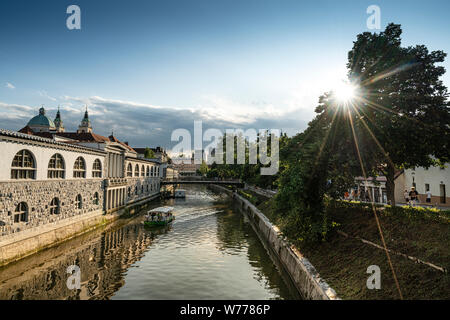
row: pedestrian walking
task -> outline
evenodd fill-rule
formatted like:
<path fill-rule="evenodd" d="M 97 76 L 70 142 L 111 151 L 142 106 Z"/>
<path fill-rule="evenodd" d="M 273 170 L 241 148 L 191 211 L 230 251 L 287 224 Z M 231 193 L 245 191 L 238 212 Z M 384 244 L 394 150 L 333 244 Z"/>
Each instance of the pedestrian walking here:
<path fill-rule="evenodd" d="M 405 202 L 408 206 L 409 202 L 409 193 L 405 188 L 404 195 Z"/>
<path fill-rule="evenodd" d="M 429 189 L 426 193 L 426 203 L 430 203 L 431 204 L 432 195 L 430 190 Z"/>
<path fill-rule="evenodd" d="M 409 195 L 410 201 L 412 206 L 415 206 L 417 204 L 418 200 L 418 193 L 415 189 L 415 187 L 411 187 L 411 192 L 410 190 Z"/>

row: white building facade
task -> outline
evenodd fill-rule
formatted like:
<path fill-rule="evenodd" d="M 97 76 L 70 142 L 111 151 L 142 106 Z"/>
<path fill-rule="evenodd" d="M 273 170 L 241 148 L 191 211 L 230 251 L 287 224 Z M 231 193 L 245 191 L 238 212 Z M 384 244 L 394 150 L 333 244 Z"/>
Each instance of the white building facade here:
<path fill-rule="evenodd" d="M 18 132 L 0 129 L 0 247 L 5 240 L 25 232 L 40 230 L 39 228 L 59 225 L 67 220 L 81 219 L 85 216 L 101 215 L 114 212 L 133 204 L 147 201 L 158 196 L 160 192 L 161 174 L 160 161 L 156 160 L 139 159 L 135 150 L 113 136 L 105 137 L 93 133 L 87 110 L 77 132 L 65 132 L 59 110 L 55 122 L 46 115 L 45 109 L 41 108 L 38 115 L 29 121 L 28 125 Z"/>
<path fill-rule="evenodd" d="M 431 167 L 427 169 L 422 167 L 404 170 L 398 175 L 395 181 L 395 195 L 397 203 L 405 203 L 404 194 L 405 190 L 410 191 L 411 187 L 415 187 L 415 188 L 419 194 L 419 199 L 421 204 L 426 204 L 427 191 L 430 191 L 432 196 L 429 204 L 438 207 L 450 207 L 450 196 L 449 192 L 450 184 L 450 168 L 449 170 L 450 163 L 446 163 L 444 167 Z"/>

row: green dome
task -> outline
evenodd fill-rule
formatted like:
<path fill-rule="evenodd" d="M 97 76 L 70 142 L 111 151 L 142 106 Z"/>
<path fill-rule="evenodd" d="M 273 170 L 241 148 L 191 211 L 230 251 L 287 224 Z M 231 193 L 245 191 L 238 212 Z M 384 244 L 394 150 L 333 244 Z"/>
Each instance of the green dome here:
<path fill-rule="evenodd" d="M 55 125 L 53 121 L 48 117 L 44 114 L 46 113 L 44 108 L 40 108 L 39 113 L 40 114 L 34 117 L 28 122 L 28 126 L 32 127 L 33 126 L 44 126 L 52 128 L 55 128 Z"/>

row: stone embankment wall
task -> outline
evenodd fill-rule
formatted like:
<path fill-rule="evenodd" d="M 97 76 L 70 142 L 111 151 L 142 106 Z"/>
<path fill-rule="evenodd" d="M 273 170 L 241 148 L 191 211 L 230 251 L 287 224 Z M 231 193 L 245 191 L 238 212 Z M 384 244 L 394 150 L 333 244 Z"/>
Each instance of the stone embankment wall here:
<path fill-rule="evenodd" d="M 123 210 L 118 211 L 111 214 L 105 214 L 101 208 L 100 209 L 76 214 L 71 216 L 66 216 L 65 219 L 57 220 L 33 227 L 19 232 L 6 235 L 0 237 L 0 266 L 5 265 L 11 262 L 16 261 L 44 249 L 61 243 L 67 240 L 92 230 L 100 226 L 115 220 L 123 213 Z M 130 206 L 138 206 L 159 197 L 159 193 L 140 201 L 135 202 Z"/>
<path fill-rule="evenodd" d="M 272 190 L 264 189 L 246 184 L 244 189 L 249 190 L 265 197 L 270 198 L 274 197 L 276 195 L 277 191 Z"/>
<path fill-rule="evenodd" d="M 75 216 L 91 214 L 93 212 L 101 212 L 103 207 L 103 181 L 99 179 L 75 179 L 65 180 L 29 181 L 13 181 L 0 183 L 0 243 L 6 236 L 23 232 L 27 230 L 64 220 Z M 16 210 L 19 203 L 24 203 L 26 210 L 26 221 L 14 221 L 15 216 L 19 213 Z M 57 210 L 52 211 L 51 200 L 57 199 Z M 81 209 L 76 201 L 77 195 L 81 196 Z"/>
<path fill-rule="evenodd" d="M 230 195 L 235 201 L 241 210 L 246 214 L 259 237 L 268 244 L 270 248 L 277 257 L 291 278 L 297 289 L 304 299 L 317 300 L 334 300 L 338 299 L 336 293 L 324 280 L 320 278 L 319 274 L 312 264 L 292 245 L 283 237 L 280 231 L 276 226 L 272 225 L 268 218 L 252 204 L 247 200 L 236 193 L 223 187 L 215 185 L 211 185 L 212 189 L 220 192 L 224 192 Z"/>

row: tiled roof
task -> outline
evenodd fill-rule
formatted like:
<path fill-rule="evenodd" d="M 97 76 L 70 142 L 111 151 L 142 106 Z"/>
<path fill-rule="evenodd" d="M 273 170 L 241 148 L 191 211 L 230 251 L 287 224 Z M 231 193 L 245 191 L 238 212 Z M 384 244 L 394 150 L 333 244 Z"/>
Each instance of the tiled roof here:
<path fill-rule="evenodd" d="M 81 142 L 96 142 L 100 143 L 111 142 L 115 142 L 121 145 L 127 149 L 132 152 L 137 152 L 133 148 L 126 144 L 122 142 L 112 135 L 108 137 L 105 137 L 101 135 L 90 132 L 85 132 L 81 133 L 75 132 L 60 132 L 56 133 L 52 132 L 33 132 L 29 126 L 26 126 L 18 132 L 29 135 L 38 136 L 43 138 L 52 139 L 55 135 L 60 137 L 78 141 Z"/>
<path fill-rule="evenodd" d="M 139 154 L 145 154 L 145 152 L 146 148 L 132 148 Z M 161 147 L 159 146 L 155 148 L 149 147 L 153 152 L 158 153 L 163 151 Z"/>
<path fill-rule="evenodd" d="M 56 135 L 63 137 L 64 137 L 82 142 L 108 142 L 111 141 L 107 138 L 103 136 L 94 133 L 82 132 L 84 133 L 70 132 L 63 132 Z"/>
<path fill-rule="evenodd" d="M 124 143 L 120 141 L 115 137 L 112 135 L 111 135 L 107 138 L 109 138 L 109 141 L 118 143 L 120 144 L 129 150 L 133 152 L 136 152 L 135 149 L 134 149 L 127 144 Z"/>
<path fill-rule="evenodd" d="M 31 128 L 28 125 L 26 126 L 18 131 L 18 132 L 26 134 L 31 134 L 29 135 L 33 134 L 33 132 Z"/>
<path fill-rule="evenodd" d="M 103 153 L 105 153 L 106 152 L 96 149 L 87 147 L 74 144 L 70 144 L 56 141 L 50 138 L 44 137 L 37 135 L 33 134 L 33 135 L 20 132 L 13 131 L 2 129 L 0 129 L 0 136 L 4 136 L 18 138 L 35 141 L 42 142 L 55 145 L 68 146 L 75 147 L 84 150 L 95 151 Z"/>

